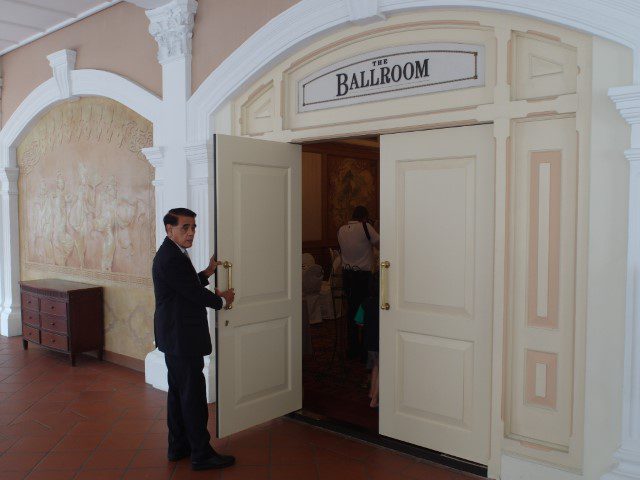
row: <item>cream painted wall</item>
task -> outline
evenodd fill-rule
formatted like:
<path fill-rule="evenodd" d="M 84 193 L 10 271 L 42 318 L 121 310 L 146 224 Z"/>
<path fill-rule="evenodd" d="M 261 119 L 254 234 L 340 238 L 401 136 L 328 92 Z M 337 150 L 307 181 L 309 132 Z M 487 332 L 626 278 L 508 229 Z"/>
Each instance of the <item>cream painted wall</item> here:
<path fill-rule="evenodd" d="M 28 94 L 41 83 L 51 78 L 51 69 L 45 56 L 62 49 L 72 49 L 77 51 L 76 69 L 101 69 L 121 75 L 137 83 L 160 96 L 162 87 L 161 68 L 156 59 L 157 44 L 148 31 L 149 23 L 144 10 L 126 2 L 122 2 L 4 55 L 0 59 L 3 65 L 2 108 L 2 125 L 6 124 L 11 115 Z"/>
<path fill-rule="evenodd" d="M 247 39 L 270 20 L 298 2 L 297 0 L 199 0 L 193 33 L 192 86 L 193 92 L 217 66 Z"/>
<path fill-rule="evenodd" d="M 632 84 L 632 54 L 629 49 L 594 36 L 593 41 L 593 56 L 591 134 L 589 242 L 587 328 L 587 341 L 584 472 L 585 478 L 596 479 L 606 472 L 605 466 L 613 464 L 613 454 L 621 437 L 621 418 L 624 338 L 626 274 L 627 264 L 627 240 L 629 165 L 623 154 L 624 147 L 629 145 L 630 129 L 606 94 L 609 87 Z"/>

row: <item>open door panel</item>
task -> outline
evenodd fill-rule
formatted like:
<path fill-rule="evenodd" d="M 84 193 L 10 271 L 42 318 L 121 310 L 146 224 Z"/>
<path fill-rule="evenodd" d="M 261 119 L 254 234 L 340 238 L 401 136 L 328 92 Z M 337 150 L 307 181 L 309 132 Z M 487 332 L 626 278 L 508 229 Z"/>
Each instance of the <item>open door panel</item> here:
<path fill-rule="evenodd" d="M 232 308 L 218 311 L 216 336 L 217 436 L 223 437 L 299 409 L 302 404 L 301 357 L 301 242 L 300 178 L 301 150 L 298 145 L 222 135 L 214 135 L 214 154 L 216 174 L 216 242 L 218 259 L 226 263 L 224 267 L 218 267 L 216 287 L 224 291 L 231 282 L 236 295 Z"/>

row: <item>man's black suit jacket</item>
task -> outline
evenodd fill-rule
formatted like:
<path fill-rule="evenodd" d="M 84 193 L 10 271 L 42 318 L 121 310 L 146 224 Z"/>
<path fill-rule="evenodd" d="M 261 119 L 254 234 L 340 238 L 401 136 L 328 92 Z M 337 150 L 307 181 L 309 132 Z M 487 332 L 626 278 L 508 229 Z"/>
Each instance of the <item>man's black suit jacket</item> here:
<path fill-rule="evenodd" d="M 203 272 L 197 273 L 190 260 L 173 241 L 167 237 L 154 257 L 152 270 L 155 298 L 154 333 L 157 348 L 165 354 L 180 356 L 204 356 L 213 352 L 208 328 L 206 306 L 218 310 L 222 307 L 222 298 L 207 289 L 208 279 Z"/>

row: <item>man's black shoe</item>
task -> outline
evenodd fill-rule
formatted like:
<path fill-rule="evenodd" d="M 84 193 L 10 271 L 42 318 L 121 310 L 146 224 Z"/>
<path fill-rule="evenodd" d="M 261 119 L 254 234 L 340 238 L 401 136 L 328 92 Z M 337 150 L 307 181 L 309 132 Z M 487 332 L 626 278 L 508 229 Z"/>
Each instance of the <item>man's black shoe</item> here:
<path fill-rule="evenodd" d="M 191 453 L 190 450 L 182 450 L 175 453 L 168 453 L 168 460 L 171 462 L 176 462 L 185 458 L 189 457 Z"/>
<path fill-rule="evenodd" d="M 235 463 L 235 457 L 228 455 L 215 455 L 205 460 L 199 461 L 192 461 L 192 470 L 198 470 L 219 469 L 229 467 Z"/>

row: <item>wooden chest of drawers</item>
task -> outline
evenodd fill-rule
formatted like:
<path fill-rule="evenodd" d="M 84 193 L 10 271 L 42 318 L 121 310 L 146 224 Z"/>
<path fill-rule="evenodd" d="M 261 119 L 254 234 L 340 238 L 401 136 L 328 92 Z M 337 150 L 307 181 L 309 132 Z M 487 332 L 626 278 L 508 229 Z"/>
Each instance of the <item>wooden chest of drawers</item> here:
<path fill-rule="evenodd" d="M 96 350 L 101 361 L 104 344 L 103 305 L 103 287 L 55 279 L 45 279 L 20 282 L 21 290 L 23 341 L 23 349 L 28 347 L 29 341 L 70 355 L 71 364 L 75 365 L 76 354 L 87 351 Z"/>

